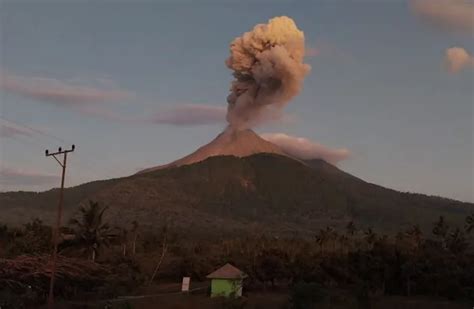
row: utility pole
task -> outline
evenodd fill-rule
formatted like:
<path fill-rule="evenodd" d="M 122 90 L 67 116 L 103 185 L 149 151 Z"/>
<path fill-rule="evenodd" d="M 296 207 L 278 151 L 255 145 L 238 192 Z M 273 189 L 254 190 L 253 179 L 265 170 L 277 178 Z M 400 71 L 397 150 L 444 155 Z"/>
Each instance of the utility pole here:
<path fill-rule="evenodd" d="M 57 211 L 56 225 L 53 229 L 52 239 L 53 243 L 53 250 L 51 258 L 51 263 L 52 263 L 49 292 L 48 301 L 48 308 L 51 309 L 54 307 L 54 288 L 57 258 L 58 243 L 59 237 L 59 232 L 61 224 L 63 203 L 64 195 L 64 186 L 66 166 L 67 158 L 67 154 L 75 150 L 75 145 L 72 145 L 71 149 L 63 150 L 60 146 L 57 152 L 51 154 L 47 149 L 45 152 L 46 157 L 52 156 L 59 164 L 62 168 L 61 188 L 60 189 L 59 201 Z M 62 162 L 55 156 L 63 155 L 63 159 Z"/>

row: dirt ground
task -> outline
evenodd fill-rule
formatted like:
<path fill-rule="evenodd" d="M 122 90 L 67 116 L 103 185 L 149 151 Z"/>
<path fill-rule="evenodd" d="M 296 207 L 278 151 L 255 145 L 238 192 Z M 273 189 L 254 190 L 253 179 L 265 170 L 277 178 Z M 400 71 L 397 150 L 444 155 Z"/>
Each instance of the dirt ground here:
<path fill-rule="evenodd" d="M 139 290 L 135 296 L 124 297 L 106 301 L 89 301 L 85 299 L 72 302 L 59 302 L 57 308 L 61 309 L 180 309 L 194 308 L 199 309 L 237 308 L 262 309 L 278 309 L 289 308 L 288 294 L 282 291 L 278 292 L 247 292 L 242 299 L 237 301 L 216 298 L 212 299 L 208 296 L 209 283 L 193 282 L 191 286 L 192 293 L 180 293 L 180 283 L 169 283 L 146 287 Z M 418 297 L 384 296 L 371 299 L 371 309 L 473 309 L 474 304 L 437 299 Z M 331 309 L 360 309 L 355 300 L 342 294 L 332 298 L 331 303 L 327 302 L 320 304 L 314 308 Z"/>

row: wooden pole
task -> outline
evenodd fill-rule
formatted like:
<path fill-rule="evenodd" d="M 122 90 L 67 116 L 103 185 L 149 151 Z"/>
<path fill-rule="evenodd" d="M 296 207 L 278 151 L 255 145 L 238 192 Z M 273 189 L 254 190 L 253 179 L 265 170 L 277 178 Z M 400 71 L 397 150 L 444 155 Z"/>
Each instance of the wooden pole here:
<path fill-rule="evenodd" d="M 57 262 L 57 256 L 59 237 L 60 230 L 62 217 L 63 204 L 64 200 L 64 188 L 65 176 L 67 160 L 67 154 L 74 151 L 75 147 L 74 144 L 71 149 L 62 151 L 60 147 L 58 152 L 50 154 L 46 149 L 46 156 L 51 156 L 59 163 L 62 168 L 61 186 L 60 190 L 58 206 L 57 209 L 56 224 L 53 228 L 52 238 L 53 246 L 53 250 L 51 258 L 51 273 L 49 290 L 48 301 L 48 309 L 54 309 L 54 291 L 55 277 Z M 58 160 L 56 155 L 63 154 L 63 161 Z"/>

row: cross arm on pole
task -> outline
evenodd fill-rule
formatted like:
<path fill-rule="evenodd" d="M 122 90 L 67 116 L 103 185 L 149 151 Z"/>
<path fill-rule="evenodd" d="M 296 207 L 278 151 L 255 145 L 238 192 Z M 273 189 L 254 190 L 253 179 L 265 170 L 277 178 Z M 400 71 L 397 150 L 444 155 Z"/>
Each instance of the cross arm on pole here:
<path fill-rule="evenodd" d="M 67 153 L 72 152 L 75 150 L 75 145 L 73 144 L 70 149 L 64 150 L 60 147 L 59 147 L 57 152 L 51 153 L 50 153 L 48 149 L 45 151 L 45 155 L 48 156 L 54 156 L 59 154 L 63 154 Z"/>
<path fill-rule="evenodd" d="M 63 162 L 62 164 L 58 158 L 57 160 L 57 157 L 53 154 L 51 155 L 49 156 L 51 156 L 58 162 L 61 167 L 64 167 Z"/>

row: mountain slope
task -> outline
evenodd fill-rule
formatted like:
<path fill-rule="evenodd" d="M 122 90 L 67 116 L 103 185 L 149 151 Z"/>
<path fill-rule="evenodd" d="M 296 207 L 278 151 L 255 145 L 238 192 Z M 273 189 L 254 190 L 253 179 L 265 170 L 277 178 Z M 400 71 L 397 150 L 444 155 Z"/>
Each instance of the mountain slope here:
<path fill-rule="evenodd" d="M 59 189 L 55 188 L 44 192 L 29 192 L 25 191 L 11 192 L 4 192 L 0 193 L 0 223 L 6 223 L 16 225 L 25 223 L 34 218 L 38 218 L 49 223 L 53 222 L 58 204 Z M 116 183 L 121 179 L 110 179 L 108 180 L 96 181 L 65 189 L 65 194 L 64 198 L 65 210 L 64 214 L 66 218 L 71 216 L 76 206 L 87 199 L 90 196 L 102 189 L 108 187 Z"/>
<path fill-rule="evenodd" d="M 111 181 L 104 181 L 100 188 L 83 195 L 83 202 L 91 198 L 109 207 L 107 212 L 108 220 L 113 224 L 122 224 L 137 220 L 143 226 L 154 227 L 167 217 L 177 229 L 188 235 L 222 235 L 250 229 L 269 230 L 281 233 L 297 231 L 311 233 L 330 224 L 342 228 L 350 219 L 363 226 L 371 226 L 388 233 L 399 230 L 411 224 L 419 224 L 428 232 L 432 223 L 442 214 L 450 223 L 460 225 L 469 211 L 474 209 L 473 204 L 417 194 L 402 193 L 365 182 L 340 170 L 324 161 L 316 160 L 305 164 L 287 157 L 273 154 L 258 154 L 242 158 L 227 156 L 211 157 L 201 162 L 174 168 L 167 168 Z M 36 199 L 22 198 L 24 210 L 35 208 L 38 198 L 49 192 L 37 194 Z M 9 204 L 5 194 L 0 194 L 1 213 L 11 211 L 11 197 Z M 67 214 L 73 213 L 77 208 L 76 201 L 69 199 L 66 206 Z M 66 198 L 77 191 L 77 187 L 66 189 Z M 50 202 L 56 203 L 56 198 Z"/>
<path fill-rule="evenodd" d="M 168 167 L 175 167 L 200 162 L 210 157 L 230 155 L 238 157 L 244 157 L 259 153 L 272 153 L 282 155 L 286 155 L 279 147 L 265 140 L 251 130 L 236 131 L 229 127 L 220 134 L 211 142 L 201 147 L 197 150 L 189 155 L 166 165 L 149 168 L 139 172 L 140 173 L 144 173 Z"/>

